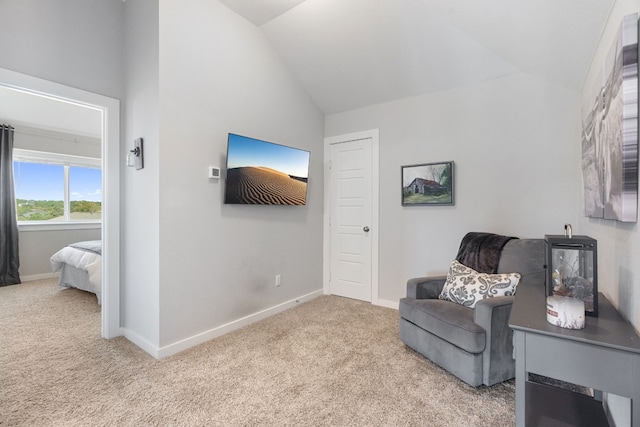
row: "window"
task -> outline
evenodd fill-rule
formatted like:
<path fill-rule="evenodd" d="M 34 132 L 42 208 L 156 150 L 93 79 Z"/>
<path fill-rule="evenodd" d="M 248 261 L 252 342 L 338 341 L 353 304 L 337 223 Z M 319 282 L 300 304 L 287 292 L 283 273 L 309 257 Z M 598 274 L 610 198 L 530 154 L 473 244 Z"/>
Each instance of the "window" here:
<path fill-rule="evenodd" d="M 102 176 L 100 159 L 18 149 L 14 149 L 14 175 L 18 221 L 23 224 L 35 223 L 101 222 L 102 198 L 101 194 Z"/>

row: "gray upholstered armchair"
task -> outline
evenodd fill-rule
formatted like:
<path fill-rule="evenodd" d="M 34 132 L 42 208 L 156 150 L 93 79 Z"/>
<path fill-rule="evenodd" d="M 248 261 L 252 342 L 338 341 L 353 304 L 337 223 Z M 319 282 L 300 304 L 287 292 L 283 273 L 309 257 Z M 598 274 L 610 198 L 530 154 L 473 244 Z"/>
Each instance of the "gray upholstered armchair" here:
<path fill-rule="evenodd" d="M 402 342 L 472 386 L 491 385 L 513 378 L 515 374 L 515 362 L 512 356 L 513 351 L 512 332 L 508 323 L 514 296 L 502 296 L 478 300 L 473 309 L 453 302 L 439 299 L 447 276 L 411 278 L 407 283 L 407 297 L 400 300 L 400 338 Z M 497 273 L 520 273 L 519 287 L 526 283 L 544 287 L 544 239 L 515 239 L 507 242 L 500 253 Z"/>

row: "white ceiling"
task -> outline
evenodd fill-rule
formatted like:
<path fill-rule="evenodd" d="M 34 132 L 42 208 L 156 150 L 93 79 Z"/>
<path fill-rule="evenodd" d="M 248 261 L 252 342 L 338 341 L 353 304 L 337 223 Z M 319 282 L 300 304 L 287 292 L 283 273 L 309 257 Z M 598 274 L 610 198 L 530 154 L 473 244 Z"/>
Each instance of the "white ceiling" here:
<path fill-rule="evenodd" d="M 420 94 L 445 90 L 520 72 L 532 74 L 570 89 L 580 89 L 608 15 L 615 0 L 310 0 L 220 0 L 260 28 L 324 113 L 328 114 Z"/>
<path fill-rule="evenodd" d="M 521 72 L 532 74 L 566 88 L 580 89 L 614 0 L 258 0 L 220 0 L 226 5 L 259 27 L 323 112 L 329 114 L 425 93 L 445 90 Z M 93 110 L 54 100 L 26 94 L 0 86 L 0 119 L 11 123 L 88 136 L 99 137 L 100 119 Z"/>
<path fill-rule="evenodd" d="M 101 138 L 102 122 L 102 115 L 100 111 L 93 108 L 86 107 L 73 103 L 22 91 L 0 85 L 0 123 L 13 125 L 17 129 L 34 127 L 39 129 L 94 138 Z"/>
<path fill-rule="evenodd" d="M 273 19 L 306 0 L 257 0 L 220 0 L 230 8 L 256 25 L 260 26 Z"/>

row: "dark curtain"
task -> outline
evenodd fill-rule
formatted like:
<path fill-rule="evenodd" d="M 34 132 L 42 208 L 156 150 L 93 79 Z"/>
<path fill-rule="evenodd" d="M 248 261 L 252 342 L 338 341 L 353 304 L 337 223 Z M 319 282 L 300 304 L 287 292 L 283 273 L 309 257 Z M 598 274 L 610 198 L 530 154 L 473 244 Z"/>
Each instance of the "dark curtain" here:
<path fill-rule="evenodd" d="M 3 286 L 21 283 L 19 275 L 19 256 L 18 233 L 13 171 L 13 161 L 12 157 L 14 129 L 10 126 L 0 125 L 0 245 L 0 286 Z"/>

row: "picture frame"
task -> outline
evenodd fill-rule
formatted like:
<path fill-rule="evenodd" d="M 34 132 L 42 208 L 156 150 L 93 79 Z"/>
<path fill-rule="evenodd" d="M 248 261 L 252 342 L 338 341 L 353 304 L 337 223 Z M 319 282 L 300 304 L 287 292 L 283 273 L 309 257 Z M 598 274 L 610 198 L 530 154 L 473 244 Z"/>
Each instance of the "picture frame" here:
<path fill-rule="evenodd" d="M 639 171 L 638 152 L 639 148 L 638 125 L 638 73 L 639 69 L 638 52 L 638 14 L 634 13 L 623 17 L 606 60 L 602 65 L 601 72 L 604 79 L 599 79 L 588 88 L 587 97 L 587 104 L 583 106 L 582 123 L 582 162 L 584 214 L 588 217 L 625 222 L 638 222 L 638 191 Z"/>
<path fill-rule="evenodd" d="M 411 165 L 401 166 L 401 186 L 402 206 L 431 205 L 454 205 L 454 161 L 445 161 L 443 162 L 426 163 Z"/>

